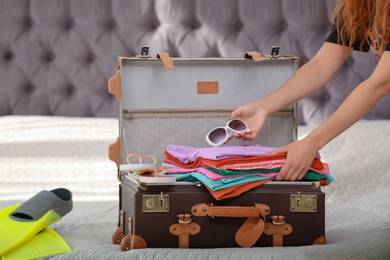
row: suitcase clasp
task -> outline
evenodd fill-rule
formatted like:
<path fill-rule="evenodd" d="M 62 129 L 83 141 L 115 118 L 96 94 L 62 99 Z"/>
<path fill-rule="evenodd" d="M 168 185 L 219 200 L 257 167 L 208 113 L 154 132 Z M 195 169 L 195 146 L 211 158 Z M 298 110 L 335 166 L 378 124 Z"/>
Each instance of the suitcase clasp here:
<path fill-rule="evenodd" d="M 271 54 L 266 56 L 266 58 L 273 59 L 277 59 L 281 57 L 279 54 L 280 48 L 279 46 L 272 46 L 271 53 Z"/>
<path fill-rule="evenodd" d="M 145 59 L 150 58 L 152 57 L 148 55 L 149 53 L 149 46 L 145 45 L 144 44 L 141 48 L 141 52 L 140 55 L 137 55 L 136 58 Z"/>
<path fill-rule="evenodd" d="M 162 194 L 146 195 L 142 195 L 142 212 L 169 212 L 169 195 L 167 194 L 163 194 L 163 192 L 160 193 Z"/>
<path fill-rule="evenodd" d="M 293 212 L 299 212 L 316 213 L 317 211 L 317 195 L 314 195 L 302 194 L 299 192 L 296 194 L 290 194 L 290 211 Z"/>

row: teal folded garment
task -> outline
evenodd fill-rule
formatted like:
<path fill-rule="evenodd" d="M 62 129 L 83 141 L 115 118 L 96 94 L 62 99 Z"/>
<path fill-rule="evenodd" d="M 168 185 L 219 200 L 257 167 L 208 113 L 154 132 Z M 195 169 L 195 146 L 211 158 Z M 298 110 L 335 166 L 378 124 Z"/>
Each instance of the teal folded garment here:
<path fill-rule="evenodd" d="M 201 182 L 212 190 L 215 191 L 222 189 L 231 187 L 237 185 L 258 181 L 264 180 L 268 180 L 274 178 L 274 176 L 260 176 L 255 174 L 248 176 L 249 175 L 243 176 L 238 176 L 230 178 L 225 178 L 218 180 L 212 180 L 203 174 L 198 172 L 188 172 L 190 173 L 170 174 L 175 176 L 177 181 L 181 181 L 196 182 L 200 181 Z M 335 178 L 330 174 L 323 175 L 313 171 L 308 171 L 304 177 L 302 181 L 314 181 L 327 180 L 330 184 Z M 212 170 L 220 171 L 215 169 Z M 210 170 L 212 168 L 207 168 Z"/>
<path fill-rule="evenodd" d="M 194 179 L 199 181 L 201 182 L 212 190 L 215 191 L 233 186 L 252 182 L 270 179 L 274 177 L 267 177 L 255 175 L 248 176 L 244 176 L 232 178 L 226 178 L 218 180 L 212 180 L 203 174 L 198 172 L 189 172 L 191 173 L 179 174 L 170 174 L 174 176 L 175 176 L 177 181 L 186 181 L 195 182 Z"/>

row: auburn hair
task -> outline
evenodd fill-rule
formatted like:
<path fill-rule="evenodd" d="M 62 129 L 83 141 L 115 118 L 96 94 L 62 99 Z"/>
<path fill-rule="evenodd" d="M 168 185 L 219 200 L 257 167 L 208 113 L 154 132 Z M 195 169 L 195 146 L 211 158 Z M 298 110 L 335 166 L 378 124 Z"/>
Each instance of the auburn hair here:
<path fill-rule="evenodd" d="M 390 0 L 338 0 L 334 14 L 335 26 L 339 34 L 339 41 L 344 45 L 352 47 L 356 41 L 360 43 L 359 49 L 362 50 L 362 49 L 369 32 L 373 33 L 378 42 L 378 49 L 380 53 L 382 53 L 390 39 Z"/>

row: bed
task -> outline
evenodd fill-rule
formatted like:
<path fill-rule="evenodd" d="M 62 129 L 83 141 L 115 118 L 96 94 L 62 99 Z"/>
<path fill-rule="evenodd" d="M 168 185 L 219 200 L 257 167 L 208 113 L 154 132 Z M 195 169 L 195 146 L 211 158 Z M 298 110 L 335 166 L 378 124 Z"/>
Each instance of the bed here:
<path fill-rule="evenodd" d="M 53 259 L 223 259 L 384 259 L 390 257 L 390 207 L 389 196 L 390 170 L 388 166 L 390 149 L 390 140 L 388 136 L 390 125 L 388 120 L 361 121 L 340 136 L 321 151 L 324 160 L 330 164 L 336 182 L 324 188 L 326 195 L 326 229 L 327 245 L 282 248 L 218 249 L 145 249 L 122 252 L 119 245 L 112 245 L 111 237 L 117 226 L 118 208 L 118 182 L 116 178 L 116 165 L 107 158 L 107 146 L 114 141 L 118 123 L 117 119 L 33 116 L 5 116 L 0 119 L 1 133 L 0 139 L 2 148 L 0 166 L 1 175 L 0 204 L 1 208 L 21 202 L 43 189 L 66 187 L 73 191 L 74 209 L 60 221 L 51 226 L 69 243 L 72 250 L 69 254 L 53 257 Z M 299 126 L 299 136 L 302 137 L 313 128 L 308 126 Z"/>
<path fill-rule="evenodd" d="M 116 72 L 118 56 L 133 56 L 139 54 L 141 45 L 149 44 L 152 56 L 164 51 L 175 57 L 239 57 L 249 50 L 256 50 L 267 55 L 273 45 L 280 45 L 282 55 L 298 55 L 301 65 L 308 61 L 320 47 L 331 27 L 331 15 L 335 1 L 302 0 L 244 1 L 167 1 L 163 0 L 47 1 L 42 0 L 26 1 L 0 0 L 0 54 L 0 148 L 0 208 L 23 202 L 41 190 L 65 187 L 73 192 L 74 208 L 70 213 L 52 226 L 70 245 L 72 252 L 49 258 L 57 259 L 301 259 L 390 259 L 390 169 L 389 165 L 390 153 L 390 97 L 386 95 L 370 113 L 320 151 L 323 159 L 328 163 L 335 181 L 322 189 L 326 194 L 326 245 L 278 248 L 158 249 L 141 249 L 122 252 L 119 246 L 112 244 L 111 237 L 117 226 L 118 212 L 118 185 L 116 164 L 108 159 L 108 147 L 118 136 L 118 102 L 107 92 L 107 81 Z M 353 88 L 371 73 L 376 62 L 372 54 L 354 52 L 334 79 L 319 92 L 299 102 L 299 119 L 298 134 L 300 139 L 332 113 Z"/>

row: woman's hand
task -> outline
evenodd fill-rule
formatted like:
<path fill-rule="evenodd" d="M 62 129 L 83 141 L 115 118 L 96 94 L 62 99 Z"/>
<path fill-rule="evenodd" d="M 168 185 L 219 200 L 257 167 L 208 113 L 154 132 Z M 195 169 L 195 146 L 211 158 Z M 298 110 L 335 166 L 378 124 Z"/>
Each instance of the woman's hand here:
<path fill-rule="evenodd" d="M 285 180 L 295 181 L 296 180 L 302 180 L 306 174 L 310 167 L 318 151 L 306 140 L 302 139 L 293 143 L 291 143 L 286 146 L 277 149 L 272 152 L 272 154 L 281 153 L 287 153 L 287 157 L 283 167 L 275 178 L 276 181 Z"/>
<path fill-rule="evenodd" d="M 264 125 L 268 116 L 267 111 L 261 107 L 258 103 L 254 102 L 243 105 L 232 112 L 229 118 L 230 119 L 240 118 L 246 123 L 250 131 L 243 133 L 235 133 L 234 136 L 236 138 L 244 140 L 244 141 L 249 140 L 251 141 L 254 140 Z"/>

